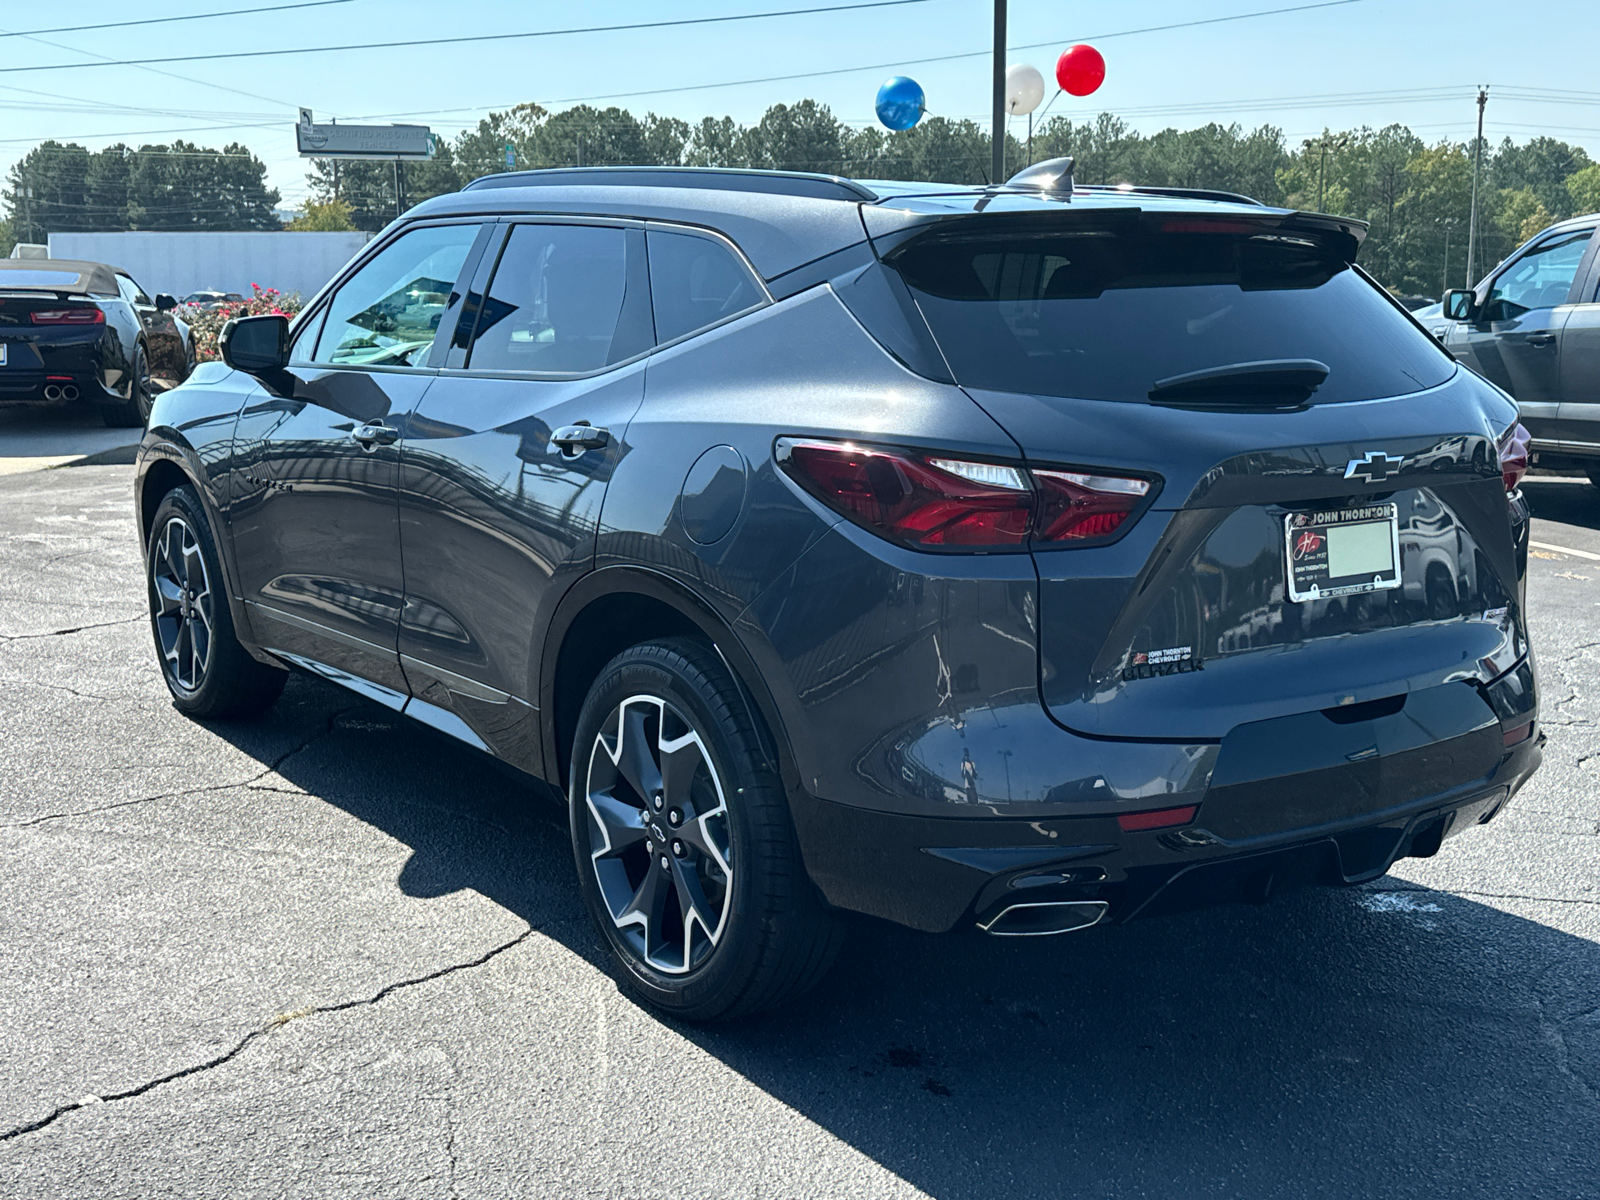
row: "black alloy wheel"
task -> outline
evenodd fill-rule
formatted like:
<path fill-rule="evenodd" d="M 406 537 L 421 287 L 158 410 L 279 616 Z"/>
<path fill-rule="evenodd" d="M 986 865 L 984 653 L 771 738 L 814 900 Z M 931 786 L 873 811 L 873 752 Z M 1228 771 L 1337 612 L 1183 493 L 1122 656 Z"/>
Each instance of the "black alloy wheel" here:
<path fill-rule="evenodd" d="M 148 357 L 144 346 L 141 342 L 136 346 L 132 373 L 131 393 L 127 401 L 102 407 L 101 412 L 104 423 L 111 427 L 142 428 L 147 425 L 152 410 L 152 385 Z"/>
<path fill-rule="evenodd" d="M 727 924 L 734 872 L 725 792 L 704 743 L 685 716 L 659 695 L 634 695 L 612 708 L 593 742 L 587 771 L 588 845 L 600 895 L 622 941 L 651 968 L 666 974 L 686 974 L 712 954 Z"/>
<path fill-rule="evenodd" d="M 149 610 L 159 667 L 177 708 L 193 717 L 239 717 L 257 714 L 272 704 L 285 686 L 287 672 L 254 660 L 237 639 L 212 533 L 197 493 L 185 484 L 163 496 L 152 523 L 146 555 Z"/>
<path fill-rule="evenodd" d="M 742 1015 L 785 1002 L 809 987 L 827 970 L 838 947 L 837 924 L 808 881 L 796 845 L 787 803 L 767 747 L 733 678 L 713 646 L 686 637 L 633 646 L 606 665 L 590 691 L 578 721 L 570 774 L 569 811 L 574 852 L 586 906 L 629 986 L 648 1001 L 685 1020 L 712 1020 Z"/>
<path fill-rule="evenodd" d="M 164 670 L 174 688 L 192 695 L 203 685 L 214 641 L 214 614 L 216 600 L 195 531 L 182 515 L 172 514 L 156 532 L 151 545 L 150 580 L 153 606 L 152 617 Z"/>

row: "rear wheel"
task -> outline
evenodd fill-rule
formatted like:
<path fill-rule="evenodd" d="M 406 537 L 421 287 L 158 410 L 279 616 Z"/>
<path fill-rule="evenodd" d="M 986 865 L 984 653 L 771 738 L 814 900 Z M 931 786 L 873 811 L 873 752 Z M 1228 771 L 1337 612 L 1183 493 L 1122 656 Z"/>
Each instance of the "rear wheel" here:
<path fill-rule="evenodd" d="M 101 411 L 105 424 L 112 427 L 143 428 L 150 417 L 152 388 L 148 359 L 144 346 L 140 344 L 136 347 L 132 376 L 132 389 L 129 399 L 121 403 L 104 406 Z"/>
<path fill-rule="evenodd" d="M 237 639 L 223 584 L 215 542 L 197 494 L 186 484 L 166 494 L 157 510 L 146 555 L 150 616 L 159 664 L 177 709 L 196 718 L 246 717 L 261 713 L 275 701 L 286 683 L 287 671 L 271 668 L 252 658 Z"/>
<path fill-rule="evenodd" d="M 733 678 L 714 649 L 695 640 L 674 638 L 635 646 L 610 661 L 590 690 L 579 719 L 568 788 L 572 839 L 584 899 L 599 932 L 608 944 L 626 982 L 646 1000 L 687 1021 L 728 1018 L 779 1005 L 805 991 L 825 973 L 838 947 L 836 924 L 810 884 L 798 854 L 785 796 Z"/>

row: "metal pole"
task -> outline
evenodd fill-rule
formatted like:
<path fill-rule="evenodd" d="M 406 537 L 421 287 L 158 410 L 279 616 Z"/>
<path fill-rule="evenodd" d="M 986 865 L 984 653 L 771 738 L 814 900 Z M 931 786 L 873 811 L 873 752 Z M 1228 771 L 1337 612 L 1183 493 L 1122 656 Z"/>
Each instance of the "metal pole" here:
<path fill-rule="evenodd" d="M 400 163 L 399 159 L 395 159 L 393 164 L 394 170 L 394 183 L 396 206 L 396 217 L 398 218 L 401 214 L 400 183 Z"/>
<path fill-rule="evenodd" d="M 1031 111 L 1028 115 L 1028 124 L 1027 165 L 1032 166 L 1033 115 Z"/>
<path fill-rule="evenodd" d="M 994 39 L 992 73 L 993 108 L 991 164 L 991 182 L 995 185 L 1002 183 L 1005 177 L 1005 115 L 1006 0 L 994 0 Z"/>
<path fill-rule="evenodd" d="M 1319 213 L 1325 210 L 1325 171 L 1328 146 L 1328 138 L 1326 133 L 1319 143 L 1321 148 L 1321 155 L 1319 171 L 1319 188 L 1317 209 Z"/>
<path fill-rule="evenodd" d="M 1448 263 L 1449 247 L 1450 225 L 1445 223 L 1444 260 L 1441 281 L 1441 297 L 1444 291 L 1448 289 Z"/>
<path fill-rule="evenodd" d="M 1469 223 L 1469 241 L 1467 254 L 1466 279 L 1466 286 L 1470 288 L 1474 283 L 1476 246 L 1479 176 L 1481 164 L 1483 137 L 1483 120 L 1487 97 L 1487 88 L 1480 88 L 1477 97 L 1477 135 L 1475 140 L 1473 177 Z"/>

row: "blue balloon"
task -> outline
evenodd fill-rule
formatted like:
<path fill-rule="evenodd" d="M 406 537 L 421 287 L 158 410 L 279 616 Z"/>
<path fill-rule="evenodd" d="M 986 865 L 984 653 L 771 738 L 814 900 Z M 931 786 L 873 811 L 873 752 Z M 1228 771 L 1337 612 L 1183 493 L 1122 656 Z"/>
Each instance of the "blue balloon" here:
<path fill-rule="evenodd" d="M 925 107 L 925 94 L 920 85 L 908 77 L 896 76 L 886 81 L 878 90 L 875 105 L 876 114 L 883 125 L 894 131 L 909 130 L 918 123 Z"/>

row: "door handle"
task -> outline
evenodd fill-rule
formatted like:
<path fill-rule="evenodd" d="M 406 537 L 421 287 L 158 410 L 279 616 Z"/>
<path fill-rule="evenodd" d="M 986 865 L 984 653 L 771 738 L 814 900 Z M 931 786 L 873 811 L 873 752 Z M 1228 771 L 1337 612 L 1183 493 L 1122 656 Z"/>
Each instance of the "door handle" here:
<path fill-rule="evenodd" d="M 1547 346 L 1553 344 L 1557 337 L 1552 333 L 1535 333 L 1527 335 L 1526 340 L 1527 345 L 1534 346 Z"/>
<path fill-rule="evenodd" d="M 391 445 L 399 439 L 399 430 L 379 422 L 368 422 L 353 430 L 350 435 L 365 450 L 370 451 L 381 445 Z"/>
<path fill-rule="evenodd" d="M 558 428 L 551 433 L 550 442 L 559 447 L 567 454 L 577 454 L 590 449 L 602 448 L 609 443 L 610 435 L 607 429 L 584 424 L 577 424 Z"/>

